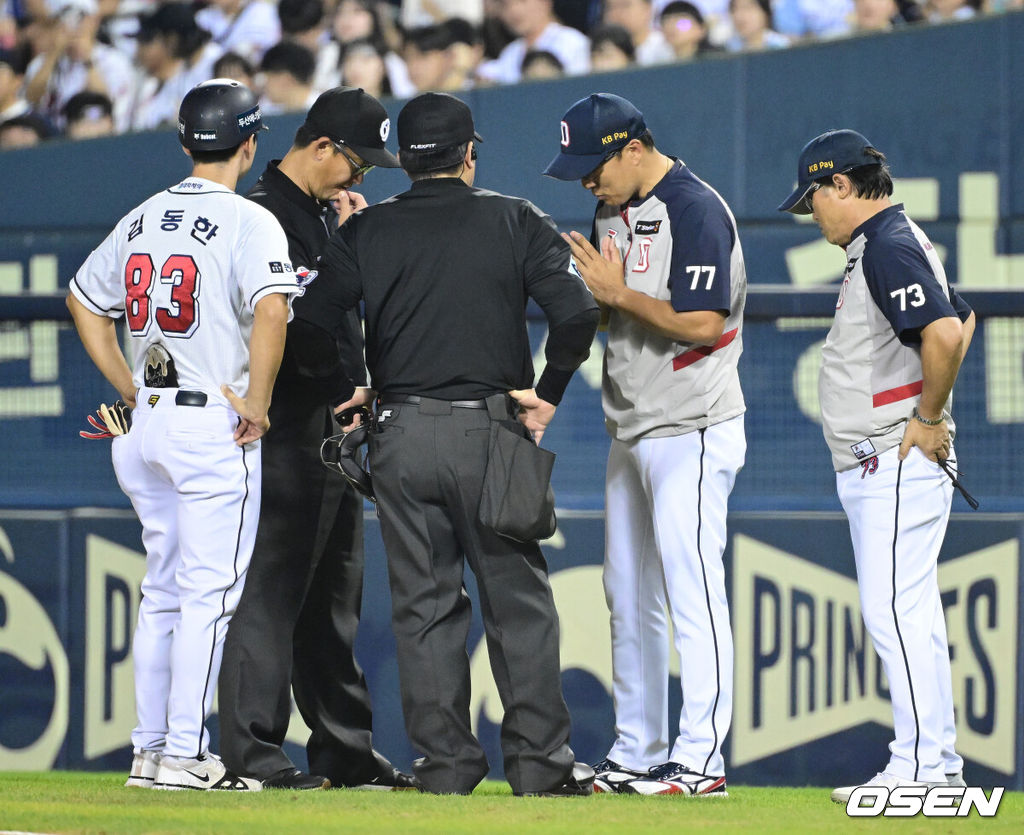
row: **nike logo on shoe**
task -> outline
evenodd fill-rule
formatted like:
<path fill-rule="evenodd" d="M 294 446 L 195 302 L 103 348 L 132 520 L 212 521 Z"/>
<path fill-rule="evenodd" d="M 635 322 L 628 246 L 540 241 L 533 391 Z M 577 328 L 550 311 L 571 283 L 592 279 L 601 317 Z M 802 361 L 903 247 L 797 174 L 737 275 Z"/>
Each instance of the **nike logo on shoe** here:
<path fill-rule="evenodd" d="M 198 774 L 189 770 L 185 769 L 185 772 L 193 777 L 203 783 L 207 783 L 211 780 L 209 774 Z"/>

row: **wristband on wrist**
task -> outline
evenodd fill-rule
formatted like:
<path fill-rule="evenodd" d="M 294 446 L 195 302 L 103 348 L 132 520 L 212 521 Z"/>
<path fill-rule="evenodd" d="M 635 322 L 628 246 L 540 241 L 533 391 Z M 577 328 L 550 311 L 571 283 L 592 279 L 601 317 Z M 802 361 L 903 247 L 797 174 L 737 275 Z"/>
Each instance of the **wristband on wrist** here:
<path fill-rule="evenodd" d="M 934 420 L 925 418 L 920 414 L 918 408 L 915 406 L 912 411 L 912 418 L 913 418 L 928 426 L 936 426 L 944 422 L 944 416 Z"/>

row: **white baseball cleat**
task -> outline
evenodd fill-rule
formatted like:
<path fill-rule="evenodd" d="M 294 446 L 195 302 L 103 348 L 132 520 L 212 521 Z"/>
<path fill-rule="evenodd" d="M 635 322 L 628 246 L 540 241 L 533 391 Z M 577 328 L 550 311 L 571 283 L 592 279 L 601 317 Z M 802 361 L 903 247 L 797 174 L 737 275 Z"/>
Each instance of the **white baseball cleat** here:
<path fill-rule="evenodd" d="M 154 781 L 162 756 L 160 752 L 151 750 L 143 750 L 134 754 L 129 777 L 125 784 L 126 787 L 152 788 Z"/>
<path fill-rule="evenodd" d="M 591 766 L 595 772 L 593 787 L 594 793 L 619 793 L 624 784 L 634 779 L 647 776 L 648 771 L 638 771 L 627 768 L 607 758 Z"/>
<path fill-rule="evenodd" d="M 831 792 L 831 800 L 838 803 L 847 803 L 854 790 L 863 786 L 882 786 L 892 789 L 903 786 L 917 786 L 932 787 L 950 785 L 946 782 L 928 782 L 916 781 L 896 776 L 886 772 L 880 772 L 867 782 L 857 785 L 837 788 Z"/>
<path fill-rule="evenodd" d="M 170 790 L 180 790 L 259 791 L 263 789 L 259 780 L 238 776 L 228 770 L 218 758 L 208 753 L 198 758 L 184 758 L 164 756 L 161 760 L 153 785 L 153 789 Z"/>
<path fill-rule="evenodd" d="M 659 795 L 681 795 L 707 797 L 728 797 L 726 780 L 725 776 L 712 776 L 696 772 L 681 764 L 670 761 L 651 769 L 648 774 L 630 781 L 621 787 L 620 792 L 626 794 Z"/>

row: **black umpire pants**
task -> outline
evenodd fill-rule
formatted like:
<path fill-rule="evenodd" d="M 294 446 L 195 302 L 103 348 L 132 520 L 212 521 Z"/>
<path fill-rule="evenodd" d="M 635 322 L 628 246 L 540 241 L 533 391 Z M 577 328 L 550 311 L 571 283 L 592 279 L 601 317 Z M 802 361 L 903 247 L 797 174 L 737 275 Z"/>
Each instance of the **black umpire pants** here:
<path fill-rule="evenodd" d="M 448 402 L 425 399 L 418 405 L 388 402 L 386 396 L 379 414 L 386 415 L 370 438 L 370 460 L 389 572 L 404 718 L 411 743 L 425 756 L 414 764 L 415 774 L 429 792 L 469 793 L 489 772 L 485 753 L 471 731 L 469 659 L 466 646 L 472 608 L 463 583 L 464 559 L 476 577 L 492 672 L 505 710 L 501 733 L 505 774 L 514 791 L 542 791 L 562 783 L 570 776 L 575 758 L 569 746 L 570 718 L 561 690 L 558 621 L 543 555 L 535 542 L 523 544 L 504 539 L 476 521 L 487 456 L 490 420 L 487 409 L 452 408 Z M 495 417 L 509 418 L 505 397 L 488 398 Z"/>
<path fill-rule="evenodd" d="M 226 636 L 219 686 L 221 756 L 228 767 L 239 774 L 262 779 L 294 765 L 282 749 L 291 711 L 291 688 L 304 721 L 312 731 L 307 746 L 310 773 L 328 777 L 335 786 L 360 784 L 371 780 L 390 764 L 372 750 L 371 703 L 365 680 L 353 652 L 361 606 L 363 582 L 363 500 L 341 477 L 328 471 L 319 460 L 321 438 L 335 430 L 326 406 L 304 414 L 301 421 L 280 421 L 263 440 L 263 493 L 257 538 L 241 599 Z"/>

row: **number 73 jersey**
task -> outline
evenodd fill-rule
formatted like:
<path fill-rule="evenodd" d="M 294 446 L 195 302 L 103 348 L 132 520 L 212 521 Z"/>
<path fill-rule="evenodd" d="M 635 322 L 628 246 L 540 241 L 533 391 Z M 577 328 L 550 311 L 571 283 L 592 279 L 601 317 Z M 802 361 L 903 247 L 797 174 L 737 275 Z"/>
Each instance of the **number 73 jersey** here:
<path fill-rule="evenodd" d="M 270 293 L 285 293 L 291 298 L 303 291 L 289 261 L 287 239 L 271 212 L 217 183 L 193 177 L 155 195 L 126 215 L 88 258 L 71 281 L 70 291 L 93 313 L 114 318 L 124 316 L 133 342 L 135 386 L 143 386 L 143 365 L 147 347 L 160 342 L 174 360 L 181 388 L 204 391 L 216 402 L 226 403 L 219 389 L 226 382 L 239 394 L 248 391 L 248 347 L 256 302 Z"/>
<path fill-rule="evenodd" d="M 623 257 L 625 283 L 632 289 L 659 300 L 668 301 L 676 312 L 719 310 L 727 314 L 722 336 L 713 346 L 676 341 L 645 326 L 628 314 L 615 310 L 610 311 L 602 396 L 608 432 L 619 440 L 628 441 L 643 437 L 663 437 L 688 433 L 733 418 L 746 410 L 736 367 L 742 350 L 742 322 L 746 291 L 745 266 L 735 219 L 721 196 L 677 160 L 645 198 L 618 207 L 601 202 L 596 210 L 592 240 L 600 248 L 602 238 L 610 237 Z"/>
<path fill-rule="evenodd" d="M 921 331 L 936 319 L 955 316 L 965 321 L 971 310 L 948 283 L 942 263 L 924 232 L 907 217 L 901 204 L 883 209 L 853 230 L 850 244 L 846 248 L 847 265 L 836 306 L 835 318 L 823 348 L 819 388 L 823 428 L 836 472 L 852 469 L 864 460 L 882 453 L 901 442 L 907 418 L 920 399 L 924 381 L 920 356 Z M 956 431 L 946 402 L 944 411 L 951 437 Z"/>

